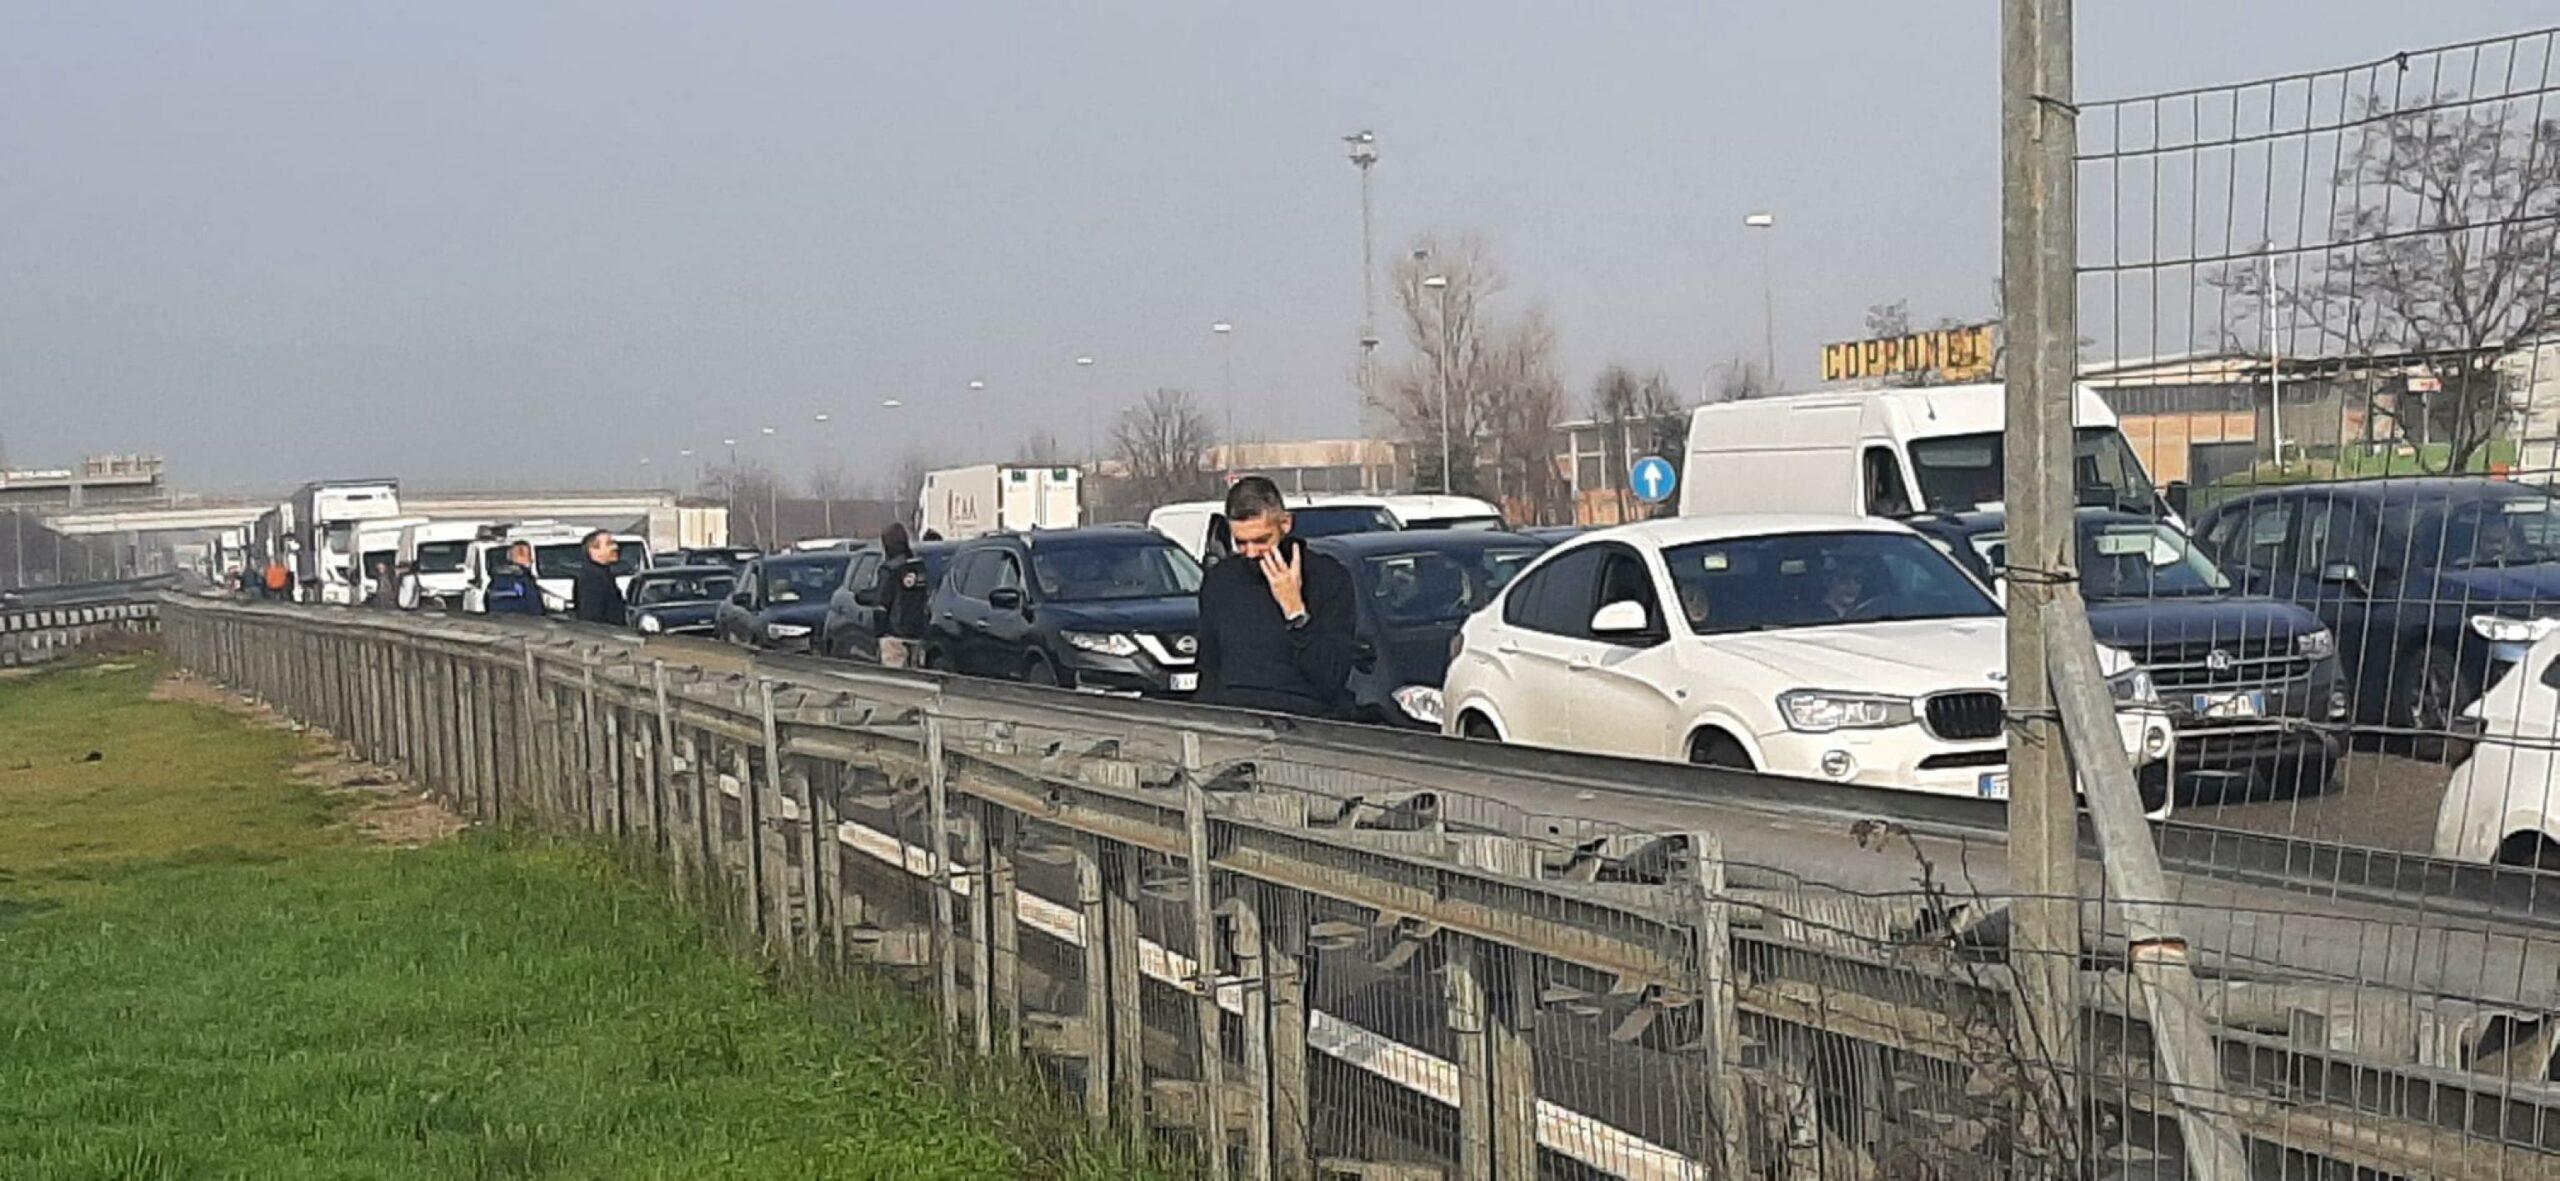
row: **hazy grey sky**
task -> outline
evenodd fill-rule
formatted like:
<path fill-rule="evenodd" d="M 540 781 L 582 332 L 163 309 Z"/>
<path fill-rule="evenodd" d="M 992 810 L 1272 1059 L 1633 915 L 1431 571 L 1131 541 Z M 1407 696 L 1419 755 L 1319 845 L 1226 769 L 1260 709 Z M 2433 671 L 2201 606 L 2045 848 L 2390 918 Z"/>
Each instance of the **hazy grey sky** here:
<path fill-rule="evenodd" d="M 1542 299 L 1559 325 L 1573 391 L 1610 359 L 1667 368 L 1690 390 L 1711 363 L 1760 348 L 1758 244 L 1740 225 L 1750 209 L 1774 209 L 1781 376 L 1810 381 L 1818 342 L 1857 335 L 1867 304 L 1907 297 L 1920 317 L 1987 314 L 1997 256 L 1995 0 L 1734 5 L 1449 3 L 1123 4 L 260 4 L 17 0 L 0 8 L 0 442 L 16 464 L 127 450 L 164 452 L 187 487 L 256 487 L 383 471 L 423 484 L 632 484 L 732 435 L 796 475 L 832 451 L 859 477 L 918 447 L 949 459 L 1000 458 L 1035 428 L 1081 445 L 1088 388 L 1106 414 L 1153 385 L 1187 385 L 1218 406 L 1217 319 L 1235 322 L 1236 386 L 1263 438 L 1347 433 L 1356 421 L 1349 375 L 1359 298 L 1357 180 L 1338 136 L 1375 127 L 1381 255 L 1423 229 L 1487 233 L 1512 277 L 1511 305 Z M 2255 77 L 2548 23 L 2548 0 L 2081 3 L 2078 69 L 2086 96 Z"/>

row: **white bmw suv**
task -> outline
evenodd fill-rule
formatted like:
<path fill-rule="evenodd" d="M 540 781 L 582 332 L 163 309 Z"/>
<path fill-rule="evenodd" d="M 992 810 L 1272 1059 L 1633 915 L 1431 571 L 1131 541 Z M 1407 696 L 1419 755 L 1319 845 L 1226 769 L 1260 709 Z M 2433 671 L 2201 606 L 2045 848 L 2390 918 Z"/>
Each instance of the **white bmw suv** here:
<path fill-rule="evenodd" d="M 1442 694 L 1448 734 L 1539 746 L 1724 766 L 1880 787 L 2006 798 L 2004 624 L 2001 608 L 1979 583 L 1914 531 L 1881 519 L 1825 516 L 1729 516 L 1654 521 L 1587 534 L 1553 549 L 1466 624 Z M 2100 662 L 2118 703 L 2123 741 L 2138 767 L 2156 763 L 2174 746 L 2174 733 L 2146 676 L 2126 654 L 2101 647 Z M 2156 815 L 2166 810 L 2165 775 L 2142 775 L 2146 807 Z"/>

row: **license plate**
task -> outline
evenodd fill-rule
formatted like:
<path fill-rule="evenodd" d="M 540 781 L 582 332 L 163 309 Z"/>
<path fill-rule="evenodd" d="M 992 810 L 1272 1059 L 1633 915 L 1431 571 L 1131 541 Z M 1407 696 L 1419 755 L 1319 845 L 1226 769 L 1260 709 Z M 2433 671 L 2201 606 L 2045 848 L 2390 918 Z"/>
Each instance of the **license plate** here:
<path fill-rule="evenodd" d="M 1198 684 L 1198 673 L 1175 673 L 1170 676 L 1170 687 L 1173 692 L 1193 692 L 1197 690 Z"/>
<path fill-rule="evenodd" d="M 1978 781 L 1978 794 L 1981 798 L 2006 800 L 2009 796 L 2009 774 L 2005 772 L 1982 773 Z"/>
<path fill-rule="evenodd" d="M 2193 713 L 2199 720 L 2224 720 L 2262 717 L 2265 712 L 2265 694 L 2262 690 L 2213 694 L 2198 694 L 2193 699 Z"/>

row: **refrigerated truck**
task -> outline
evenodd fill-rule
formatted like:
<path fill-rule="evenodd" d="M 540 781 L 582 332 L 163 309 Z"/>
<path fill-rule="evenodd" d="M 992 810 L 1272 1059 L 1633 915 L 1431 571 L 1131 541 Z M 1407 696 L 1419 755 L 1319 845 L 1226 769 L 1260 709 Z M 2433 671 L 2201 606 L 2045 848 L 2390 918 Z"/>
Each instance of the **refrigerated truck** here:
<path fill-rule="evenodd" d="M 359 523 L 395 518 L 401 515 L 395 479 L 350 479 L 319 481 L 303 485 L 292 498 L 295 575 L 305 601 L 348 604 L 356 598 L 354 531 Z"/>
<path fill-rule="evenodd" d="M 920 497 L 919 520 L 923 529 L 938 532 L 947 541 L 960 541 L 994 533 L 1077 528 L 1082 522 L 1081 471 L 1073 466 L 986 464 L 927 473 Z"/>

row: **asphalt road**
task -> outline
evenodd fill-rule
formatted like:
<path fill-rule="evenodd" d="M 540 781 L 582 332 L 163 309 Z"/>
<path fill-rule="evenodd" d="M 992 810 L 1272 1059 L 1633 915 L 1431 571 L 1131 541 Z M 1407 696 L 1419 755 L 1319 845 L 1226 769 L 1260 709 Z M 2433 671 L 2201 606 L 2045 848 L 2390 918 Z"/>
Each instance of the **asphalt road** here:
<path fill-rule="evenodd" d="M 2197 803 L 2181 805 L 2177 815 L 2180 820 L 2377 848 L 2424 853 L 2431 849 L 2439 807 L 2452 769 L 2449 765 L 2374 751 L 2357 751 L 2345 757 L 2331 786 L 2318 795 L 2237 803 Z"/>

